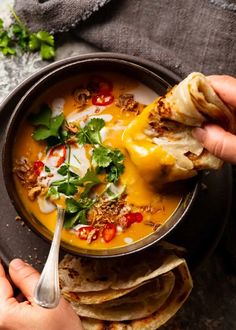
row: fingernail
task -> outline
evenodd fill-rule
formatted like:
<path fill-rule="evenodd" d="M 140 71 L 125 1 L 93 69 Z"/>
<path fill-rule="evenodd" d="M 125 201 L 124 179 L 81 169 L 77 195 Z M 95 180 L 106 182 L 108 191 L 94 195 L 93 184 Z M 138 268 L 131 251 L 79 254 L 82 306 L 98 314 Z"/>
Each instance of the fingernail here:
<path fill-rule="evenodd" d="M 25 263 L 20 259 L 16 259 L 12 260 L 10 265 L 14 270 L 18 270 L 25 266 Z"/>
<path fill-rule="evenodd" d="M 204 128 L 194 128 L 192 131 L 192 136 L 198 140 L 198 141 L 202 143 L 203 142 L 204 142 L 206 134 L 206 132 Z"/>

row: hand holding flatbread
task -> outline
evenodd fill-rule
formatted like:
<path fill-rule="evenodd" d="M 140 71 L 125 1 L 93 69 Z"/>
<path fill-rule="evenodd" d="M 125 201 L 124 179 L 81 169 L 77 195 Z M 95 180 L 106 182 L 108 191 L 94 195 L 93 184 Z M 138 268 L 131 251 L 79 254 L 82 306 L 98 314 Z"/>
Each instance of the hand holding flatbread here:
<path fill-rule="evenodd" d="M 127 150 L 133 162 L 143 174 L 150 183 L 154 182 L 161 185 L 166 183 L 189 178 L 197 174 L 197 171 L 203 169 L 219 169 L 223 162 L 204 148 L 203 145 L 192 136 L 192 129 L 207 123 L 214 123 L 219 125 L 231 133 L 235 132 L 236 123 L 232 108 L 224 103 L 216 93 L 205 76 L 200 73 L 192 73 L 180 83 L 167 92 L 165 96 L 160 97 L 154 101 L 151 105 L 147 106 L 144 110 L 129 126 L 124 132 L 123 139 Z"/>

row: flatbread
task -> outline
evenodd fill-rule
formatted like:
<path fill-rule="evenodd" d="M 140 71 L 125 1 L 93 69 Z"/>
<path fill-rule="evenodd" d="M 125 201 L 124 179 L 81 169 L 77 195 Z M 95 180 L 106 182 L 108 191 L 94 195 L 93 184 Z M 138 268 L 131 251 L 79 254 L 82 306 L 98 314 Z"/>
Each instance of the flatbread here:
<path fill-rule="evenodd" d="M 133 321 L 127 322 L 106 322 L 89 318 L 81 318 L 84 330 L 155 330 L 167 322 L 170 318 L 174 316 L 184 303 L 188 297 L 191 291 L 193 286 L 191 276 L 188 269 L 186 262 L 183 262 L 178 268 L 173 271 L 175 278 L 175 285 L 173 290 L 171 294 L 164 304 L 157 310 L 148 317 Z"/>
<path fill-rule="evenodd" d="M 182 262 L 180 258 L 176 258 L 174 252 L 175 246 L 163 243 L 163 244 L 143 252 L 119 258 L 105 259 L 96 259 L 77 257 L 66 255 L 59 265 L 60 284 L 62 293 L 75 292 L 94 292 L 103 291 L 105 294 L 115 298 L 115 296 L 112 296 L 112 291 L 104 291 L 105 290 L 109 289 L 116 290 L 126 290 L 138 286 L 142 283 L 165 273 L 176 267 Z M 181 253 L 179 249 L 177 253 Z"/>
<path fill-rule="evenodd" d="M 113 289 L 109 289 L 97 291 L 87 292 L 72 292 L 74 291 L 66 292 L 64 289 L 63 293 L 64 297 L 68 300 L 72 302 L 75 302 L 83 304 L 98 304 L 114 299 L 121 297 L 134 290 L 143 284 L 140 284 L 140 285 L 126 289 L 121 289 L 117 290 Z"/>
<path fill-rule="evenodd" d="M 136 290 L 137 291 L 122 297 L 102 304 L 90 305 L 85 305 L 76 303 L 72 303 L 72 306 L 79 316 L 90 317 L 97 319 L 111 321 L 119 321 L 140 319 L 149 315 L 162 306 L 167 299 L 171 293 L 173 289 L 175 281 L 175 277 L 173 273 L 169 272 L 158 279 L 158 281 L 154 280 L 149 283 L 145 284 Z M 159 280 L 161 284 L 159 288 Z"/>
<path fill-rule="evenodd" d="M 161 185 L 170 182 L 186 179 L 195 176 L 199 170 L 206 169 L 218 169 L 222 166 L 223 162 L 207 151 L 203 147 L 191 134 L 193 127 L 199 127 L 205 123 L 216 123 L 223 127 L 230 132 L 235 132 L 236 126 L 236 118 L 233 113 L 233 109 L 225 104 L 215 92 L 204 75 L 200 73 L 192 73 L 184 80 L 167 92 L 165 96 L 160 97 L 144 109 L 142 113 L 133 120 L 123 134 L 123 140 L 126 148 L 133 162 L 146 179 L 147 181 Z"/>

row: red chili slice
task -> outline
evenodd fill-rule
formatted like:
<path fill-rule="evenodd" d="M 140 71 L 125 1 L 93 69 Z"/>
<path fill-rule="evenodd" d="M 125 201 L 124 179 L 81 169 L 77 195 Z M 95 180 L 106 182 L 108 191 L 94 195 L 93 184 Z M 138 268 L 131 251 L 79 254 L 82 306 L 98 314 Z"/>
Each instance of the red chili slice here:
<path fill-rule="evenodd" d="M 91 77 L 87 87 L 93 92 L 100 94 L 106 93 L 110 93 L 113 89 L 113 85 L 112 82 L 104 77 L 97 75 Z"/>
<path fill-rule="evenodd" d="M 107 93 L 101 94 L 103 93 L 96 95 L 95 94 L 92 98 L 92 104 L 95 105 L 100 106 L 104 106 L 108 105 L 112 103 L 114 99 L 114 96 L 108 93 L 106 94 Z"/>
<path fill-rule="evenodd" d="M 102 236 L 104 240 L 104 241 L 108 243 L 109 242 L 115 237 L 116 233 L 116 227 L 115 225 L 111 223 L 107 223 L 103 229 L 102 232 Z"/>
<path fill-rule="evenodd" d="M 136 222 L 140 223 L 140 221 L 141 223 L 143 219 L 143 215 L 141 213 L 137 212 L 135 213 L 133 214 L 135 214 Z"/>
<path fill-rule="evenodd" d="M 95 229 L 93 226 L 83 226 L 85 227 L 80 227 L 77 231 L 78 234 L 77 234 L 79 238 L 83 240 L 87 240 L 90 232 Z M 98 237 L 98 231 L 96 230 L 90 239 L 92 240 L 90 241 L 96 240 Z"/>
<path fill-rule="evenodd" d="M 35 161 L 33 165 L 33 169 L 36 175 L 39 176 L 44 167 L 44 163 L 42 161 L 36 160 L 38 161 Z"/>
<path fill-rule="evenodd" d="M 130 225 L 136 222 L 138 222 L 138 223 L 142 221 L 143 219 L 143 215 L 141 213 L 137 212 L 131 212 L 127 214 L 126 213 L 125 217 L 127 221 L 127 227 L 128 227 L 132 226 Z"/>
<path fill-rule="evenodd" d="M 50 150 L 49 157 L 55 157 L 56 159 L 56 167 L 58 167 L 65 161 L 66 155 L 66 147 L 65 145 L 62 145 L 55 147 Z"/>

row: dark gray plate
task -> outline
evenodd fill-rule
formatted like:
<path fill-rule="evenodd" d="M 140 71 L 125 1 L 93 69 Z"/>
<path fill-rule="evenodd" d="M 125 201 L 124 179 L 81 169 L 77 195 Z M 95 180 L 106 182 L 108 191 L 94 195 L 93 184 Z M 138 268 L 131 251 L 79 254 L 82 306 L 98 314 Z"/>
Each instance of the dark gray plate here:
<path fill-rule="evenodd" d="M 232 194 L 232 175 L 230 165 L 225 165 L 222 170 L 203 175 L 200 179 L 204 188 L 200 191 L 188 216 L 169 237 L 169 241 L 180 245 L 186 247 L 187 251 L 187 259 L 189 264 L 192 269 L 199 265 L 208 254 L 213 251 L 221 236 L 228 218 L 231 204 Z M 40 270 L 46 258 L 50 245 L 25 226 L 15 220 L 16 213 L 9 199 L 3 183 L 2 170 L 0 168 L 0 179 L 2 184 L 0 188 L 0 219 L 1 223 L 0 238 L 0 257 L 6 265 L 13 257 L 20 257 L 32 264 Z M 154 63 L 134 57 L 109 53 L 97 53 L 93 54 L 79 56 L 56 62 L 44 68 L 26 80 L 11 93 L 0 106 L 0 136 L 1 140 L 0 147 L 0 152 L 2 151 L 3 137 L 11 112 L 29 87 L 50 71 L 66 63 L 70 63 L 88 58 L 110 57 L 129 60 L 134 63 L 141 64 L 150 69 L 164 79 L 171 85 L 178 81 L 179 77 L 165 69 Z"/>

